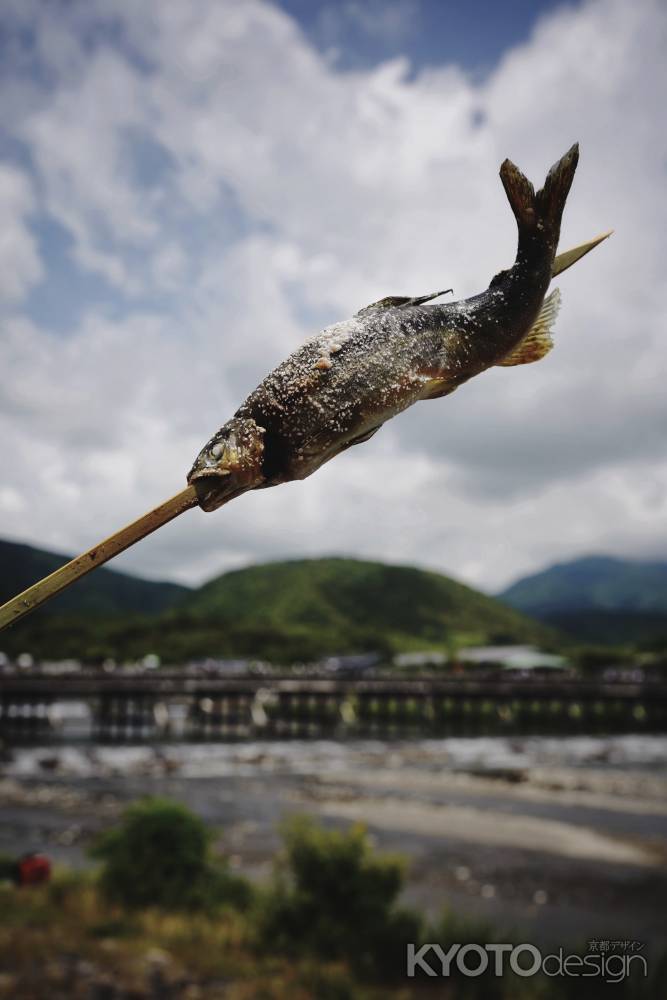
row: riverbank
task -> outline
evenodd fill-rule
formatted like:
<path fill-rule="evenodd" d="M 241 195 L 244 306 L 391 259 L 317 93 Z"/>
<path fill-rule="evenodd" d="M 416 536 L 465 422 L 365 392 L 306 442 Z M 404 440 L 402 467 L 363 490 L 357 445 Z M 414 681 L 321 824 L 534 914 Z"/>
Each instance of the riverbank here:
<path fill-rule="evenodd" d="M 89 864 L 86 852 L 95 835 L 115 821 L 127 803 L 144 794 L 164 795 L 185 803 L 219 831 L 219 846 L 229 854 L 233 868 L 257 880 L 267 878 L 279 843 L 279 823 L 292 813 L 309 812 L 331 825 L 363 820 L 381 848 L 404 853 L 410 861 L 405 900 L 434 916 L 446 904 L 459 912 L 523 931 L 527 940 L 553 945 L 605 938 L 642 940 L 655 949 L 664 945 L 664 910 L 667 894 L 667 738 L 644 736 L 504 739 L 482 738 L 406 741 L 290 742 L 119 747 L 90 746 L 18 749 L 3 767 L 0 785 L 1 851 L 46 850 L 57 861 L 80 867 Z"/>

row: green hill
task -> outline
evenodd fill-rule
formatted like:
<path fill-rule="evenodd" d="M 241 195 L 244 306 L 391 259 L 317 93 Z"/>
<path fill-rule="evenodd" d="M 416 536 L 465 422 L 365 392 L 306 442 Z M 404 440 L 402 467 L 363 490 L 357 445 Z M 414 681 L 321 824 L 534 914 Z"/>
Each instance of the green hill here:
<path fill-rule="evenodd" d="M 171 583 L 149 581 L 109 569 L 103 568 L 78 581 L 40 609 L 39 614 L 54 615 L 81 613 L 100 615 L 115 615 L 133 613 L 157 614 L 176 604 L 189 592 L 188 588 Z M 26 544 L 0 540 L 0 605 L 69 561 L 73 557 L 42 550 Z"/>
<path fill-rule="evenodd" d="M 387 655 L 399 650 L 445 648 L 461 643 L 518 641 L 553 644 L 554 632 L 494 599 L 439 574 L 412 568 L 341 558 L 329 558 L 272 563 L 226 573 L 193 592 L 180 589 L 177 602 L 158 614 L 150 614 L 147 604 L 126 604 L 128 614 L 118 614 L 118 606 L 104 615 L 90 594 L 85 605 L 69 606 L 70 613 L 43 615 L 35 613 L 2 634 L 0 648 L 11 654 L 27 650 L 40 657 L 135 658 L 154 651 L 170 664 L 198 657 L 255 657 L 283 663 L 315 659 L 324 655 L 376 650 Z M 80 589 L 97 582 L 105 571 L 99 571 L 77 585 Z M 31 563 L 29 583 L 40 575 L 40 569 Z M 127 585 L 131 578 L 111 572 Z M 142 586 L 164 586 L 131 581 Z"/>
<path fill-rule="evenodd" d="M 410 567 L 335 557 L 264 564 L 226 573 L 189 595 L 179 608 L 199 619 L 216 620 L 222 627 L 236 629 L 252 628 L 317 639 L 317 645 L 323 652 L 381 645 L 393 649 L 422 649 L 429 646 L 445 646 L 453 641 L 553 641 L 553 633 L 495 600 L 443 575 Z"/>
<path fill-rule="evenodd" d="M 667 561 L 640 561 L 601 556 L 588 556 L 549 567 L 541 572 L 521 579 L 497 596 L 516 609 L 540 619 L 582 640 L 608 642 L 648 642 L 667 637 Z"/>

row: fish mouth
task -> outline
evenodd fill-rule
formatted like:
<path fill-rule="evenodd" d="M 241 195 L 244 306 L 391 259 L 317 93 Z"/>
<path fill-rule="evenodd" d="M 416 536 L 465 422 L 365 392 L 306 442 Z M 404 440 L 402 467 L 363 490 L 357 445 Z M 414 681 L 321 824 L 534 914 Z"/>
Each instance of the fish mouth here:
<path fill-rule="evenodd" d="M 208 512 L 213 511 L 244 491 L 244 488 L 240 488 L 235 484 L 231 470 L 219 470 L 212 468 L 208 469 L 204 468 L 192 472 L 188 478 L 189 483 L 195 488 L 199 505 L 203 510 Z"/>

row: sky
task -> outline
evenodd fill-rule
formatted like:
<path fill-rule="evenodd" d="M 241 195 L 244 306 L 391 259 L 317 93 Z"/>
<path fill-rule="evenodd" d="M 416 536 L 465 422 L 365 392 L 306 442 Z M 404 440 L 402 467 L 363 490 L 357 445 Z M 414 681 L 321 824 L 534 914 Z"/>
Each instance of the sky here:
<path fill-rule="evenodd" d="M 594 552 L 641 558 L 667 558 L 667 365 L 664 261 L 667 249 L 666 167 L 667 7 L 661 0 L 450 4 L 436 0 L 196 0 L 103 0 L 4 0 L 0 44 L 0 536 L 75 555 L 182 488 L 195 455 L 268 371 L 313 333 L 387 294 L 420 294 L 450 285 L 459 299 L 475 293 L 514 258 L 517 232 L 497 175 L 507 155 L 540 185 L 549 166 L 577 139 L 582 154 L 561 230 L 564 249 L 613 227 L 614 237 L 557 280 L 563 297 L 552 354 L 538 364 L 489 370 L 445 399 L 420 403 L 305 481 L 245 495 L 214 514 L 192 510 L 114 561 L 114 567 L 148 577 L 196 584 L 226 569 L 279 558 L 342 554 L 433 568 L 491 592 L 547 564 Z"/>

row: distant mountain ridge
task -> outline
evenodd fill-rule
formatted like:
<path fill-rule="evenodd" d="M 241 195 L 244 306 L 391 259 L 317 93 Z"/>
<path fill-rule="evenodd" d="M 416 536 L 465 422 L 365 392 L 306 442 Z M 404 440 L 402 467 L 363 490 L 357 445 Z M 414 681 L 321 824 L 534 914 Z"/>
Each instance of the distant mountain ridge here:
<path fill-rule="evenodd" d="M 667 561 L 639 561 L 599 555 L 592 555 L 553 565 L 540 572 L 521 579 L 497 595 L 508 604 L 526 612 L 541 614 L 546 612 L 594 609 L 602 611 L 618 610 L 650 613 L 667 612 Z"/>
<path fill-rule="evenodd" d="M 140 580 L 105 569 L 95 571 L 51 603 L 49 614 L 42 608 L 2 634 L 0 648 L 11 654 L 27 650 L 40 657 L 134 658 L 156 651 L 166 663 L 201 657 L 257 657 L 282 662 L 315 659 L 323 655 L 374 650 L 390 654 L 395 651 L 444 647 L 462 642 L 512 642 L 551 643 L 555 638 L 550 629 L 494 599 L 440 574 L 410 567 L 334 557 L 270 563 L 224 573 L 196 590 Z M 0 543 L 0 599 L 5 599 L 60 565 L 66 558 L 14 543 Z"/>
<path fill-rule="evenodd" d="M 522 578 L 496 596 L 515 609 L 540 619 L 576 637 L 586 641 L 639 642 L 667 635 L 667 560 L 640 561 L 600 555 L 590 555 L 550 566 L 538 573 Z"/>
<path fill-rule="evenodd" d="M 114 615 L 132 612 L 155 614 L 162 612 L 178 603 L 189 592 L 189 588 L 174 583 L 145 580 L 116 570 L 101 568 L 78 581 L 40 609 L 40 614 L 55 615 L 78 613 L 101 615 Z M 24 543 L 0 540 L 0 605 L 69 561 L 73 557 L 40 549 Z"/>
<path fill-rule="evenodd" d="M 517 582 L 493 598 L 441 574 L 410 567 L 336 557 L 272 562 L 227 572 L 194 589 L 171 583 L 144 580 L 106 568 L 96 570 L 1 636 L 0 649 L 10 652 L 33 650 L 40 656 L 134 657 L 157 651 L 167 663 L 208 656 L 247 656 L 277 660 L 310 659 L 329 653 L 376 649 L 387 652 L 446 647 L 463 643 L 517 641 L 553 646 L 556 632 L 589 643 L 640 643 L 667 640 L 667 561 L 638 561 L 595 555 L 559 563 Z M 62 565 L 69 558 L 21 543 L 0 540 L 0 603 Z"/>

